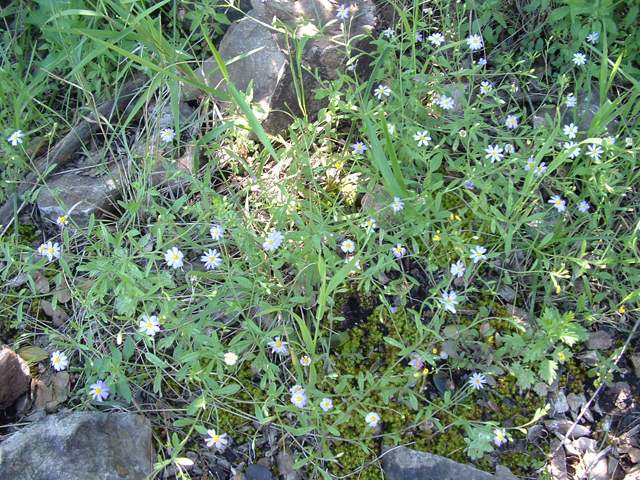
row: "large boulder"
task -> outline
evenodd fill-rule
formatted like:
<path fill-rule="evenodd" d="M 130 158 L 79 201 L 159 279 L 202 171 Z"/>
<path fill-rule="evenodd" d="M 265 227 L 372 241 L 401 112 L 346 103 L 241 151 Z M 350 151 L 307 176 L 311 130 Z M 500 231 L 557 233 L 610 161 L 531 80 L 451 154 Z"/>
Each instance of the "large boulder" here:
<path fill-rule="evenodd" d="M 434 454 L 412 450 L 405 447 L 396 448 L 389 451 L 390 447 L 383 447 L 383 452 L 390 451 L 383 458 L 383 469 L 385 473 L 385 478 L 389 480 L 474 480 L 500 480 L 496 476 L 479 470 L 468 465 L 462 464 Z"/>
<path fill-rule="evenodd" d="M 343 21 L 335 16 L 341 3 L 329 0 L 303 0 L 287 2 L 264 2 L 252 0 L 253 8 L 246 17 L 235 23 L 224 36 L 219 49 L 219 54 L 226 64 L 231 83 L 240 91 L 247 91 L 251 85 L 253 102 L 259 104 L 264 113 L 260 119 L 263 127 L 267 132 L 275 135 L 292 123 L 295 117 L 306 117 L 313 121 L 320 109 L 326 107 L 328 99 L 317 99 L 313 90 L 320 88 L 323 82 L 336 80 L 345 71 L 348 62 L 347 45 L 352 52 L 371 51 L 371 32 L 375 25 L 375 6 L 373 2 L 358 0 L 349 3 L 349 18 Z M 213 58 L 205 61 L 195 74 L 208 86 L 226 92 L 226 83 Z M 204 93 L 186 86 L 183 91 L 184 99 L 195 99 Z M 358 64 L 358 72 L 366 75 L 372 59 L 361 58 Z M 299 65 L 295 54 L 302 48 Z M 273 28 L 278 23 L 287 27 Z"/>
<path fill-rule="evenodd" d="M 153 471 L 154 452 L 151 442 L 151 428 L 148 420 L 141 416 L 125 413 L 80 412 L 52 415 L 40 420 L 18 432 L 0 444 L 0 478 L 16 480 L 85 480 L 89 478 L 98 478 L 102 480 L 141 480 L 149 477 Z"/>

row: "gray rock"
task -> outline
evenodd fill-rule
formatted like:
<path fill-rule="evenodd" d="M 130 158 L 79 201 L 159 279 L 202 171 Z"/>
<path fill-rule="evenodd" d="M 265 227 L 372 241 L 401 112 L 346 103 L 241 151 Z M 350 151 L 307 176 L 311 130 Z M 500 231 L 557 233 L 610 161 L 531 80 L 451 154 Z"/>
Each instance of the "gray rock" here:
<path fill-rule="evenodd" d="M 577 123 L 580 132 L 587 132 L 591 127 L 594 119 L 600 107 L 599 88 L 597 84 L 594 84 L 589 91 L 581 90 L 577 95 L 578 102 L 575 108 L 575 119 L 573 110 L 571 107 L 563 117 L 564 124 Z M 606 128 L 609 133 L 614 134 L 618 129 L 620 121 L 614 120 L 608 124 L 594 125 L 598 130 L 602 130 Z"/>
<path fill-rule="evenodd" d="M 395 448 L 383 445 L 383 469 L 387 480 L 442 480 L 477 480 L 499 480 L 496 476 L 476 469 L 468 465 L 458 463 L 443 457 L 429 453 L 412 450 L 405 447 Z M 424 476 L 427 471 L 429 476 Z"/>
<path fill-rule="evenodd" d="M 49 416 L 16 433 L 0 444 L 0 478 L 16 480 L 85 480 L 90 477 L 105 480 L 140 480 L 152 475 L 155 455 L 151 442 L 151 429 L 148 420 L 141 416 L 125 413 L 80 412 L 60 414 Z"/>
<path fill-rule="evenodd" d="M 592 350 L 605 350 L 611 348 L 612 344 L 612 340 L 609 334 L 604 331 L 598 331 L 590 333 L 587 343 L 587 349 Z"/>
<path fill-rule="evenodd" d="M 496 471 L 495 475 L 501 480 L 520 480 L 520 477 L 517 476 L 512 473 L 510 469 L 504 466 L 500 465 L 496 466 Z"/>
<path fill-rule="evenodd" d="M 548 128 L 555 124 L 555 120 L 557 115 L 557 109 L 554 107 L 540 107 L 533 115 L 533 125 L 534 129 L 538 129 L 544 127 Z M 551 122 L 550 124 L 546 116 L 550 118 Z"/>
<path fill-rule="evenodd" d="M 553 416 L 567 412 L 570 408 L 565 395 L 563 392 L 554 392 L 549 395 L 549 399 L 551 403 L 552 407 L 551 416 Z"/>
<path fill-rule="evenodd" d="M 583 461 L 577 466 L 577 477 L 582 478 L 588 478 L 591 480 L 608 480 L 611 478 L 609 474 L 607 456 L 599 452 L 599 446 L 597 440 L 585 438 L 581 438 L 571 443 Z"/>
<path fill-rule="evenodd" d="M 283 480 L 298 480 L 302 477 L 299 472 L 293 468 L 295 461 L 295 456 L 292 451 L 288 446 L 284 446 L 279 453 L 276 458 L 276 465 L 278 472 Z"/>
<path fill-rule="evenodd" d="M 570 438 L 574 439 L 586 436 L 590 434 L 590 430 L 589 427 L 577 424 L 572 428 L 575 423 L 568 420 L 550 420 L 543 422 L 547 430 L 553 433 L 558 433 L 563 436 L 567 436 L 568 432 Z"/>
<path fill-rule="evenodd" d="M 640 378 L 640 353 L 636 353 L 631 356 L 631 360 L 636 377 Z"/>
<path fill-rule="evenodd" d="M 567 395 L 567 401 L 570 408 L 573 412 L 578 412 L 587 403 L 586 398 L 582 393 L 578 395 L 572 392 Z"/>
<path fill-rule="evenodd" d="M 517 296 L 517 295 L 514 289 L 508 285 L 504 284 L 501 284 L 498 290 L 498 293 L 505 301 L 509 303 L 513 303 Z"/>
<path fill-rule="evenodd" d="M 253 91 L 253 101 L 260 104 L 265 108 L 269 108 L 269 102 L 279 80 L 283 76 L 287 57 L 279 48 L 274 38 L 271 30 L 260 22 L 271 23 L 264 14 L 264 7 L 254 4 L 254 9 L 249 12 L 247 16 L 234 23 L 223 38 L 218 52 L 226 64 L 230 79 L 234 86 L 241 92 L 245 92 L 251 84 Z M 202 66 L 194 72 L 205 85 L 228 94 L 225 80 L 214 57 L 204 61 Z M 185 87 L 182 94 L 185 99 L 190 100 L 200 96 L 204 93 L 191 87 Z M 250 52 L 254 52 L 239 60 L 233 60 Z"/>
<path fill-rule="evenodd" d="M 569 479 L 567 470 L 566 455 L 561 441 L 557 439 L 552 441 L 550 451 L 555 452 L 549 460 L 549 472 L 554 480 L 565 480 Z"/>
<path fill-rule="evenodd" d="M 347 40 L 354 51 L 371 51 L 369 35 L 375 24 L 375 6 L 373 2 L 357 0 L 350 3 L 347 38 L 341 29 L 343 22 L 335 17 L 338 4 L 329 0 L 303 0 L 287 2 L 264 2 L 252 0 L 253 8 L 245 18 L 235 23 L 224 36 L 219 49 L 219 54 L 227 65 L 230 81 L 239 91 L 245 91 L 251 86 L 253 92 L 252 101 L 260 105 L 265 113 L 259 118 L 266 132 L 276 135 L 292 123 L 294 117 L 306 116 L 313 121 L 319 110 L 328 106 L 328 99 L 317 99 L 313 90 L 320 88 L 323 81 L 334 81 L 345 71 L 348 58 L 341 43 Z M 226 82 L 218 69 L 216 60 L 208 60 L 195 72 L 199 79 L 208 86 L 223 92 L 227 91 Z M 274 20 L 284 23 L 295 33 L 296 39 L 270 27 Z M 294 44 L 302 45 L 305 41 L 300 58 L 301 66 L 290 64 L 290 53 L 294 53 Z M 183 87 L 183 99 L 192 99 L 204 94 L 191 87 Z M 369 68 L 367 60 L 362 59 L 359 73 L 365 74 Z M 298 89 L 301 84 L 304 91 L 301 107 Z M 232 61 L 243 55 L 247 55 L 238 60 Z M 298 77 L 299 70 L 302 78 Z"/>
<path fill-rule="evenodd" d="M 468 105 L 465 97 L 467 96 L 466 92 L 468 91 L 469 87 L 467 83 L 461 83 L 451 84 L 442 85 L 443 94 L 452 98 L 453 100 L 453 108 L 443 115 L 453 115 L 462 118 Z"/>
<path fill-rule="evenodd" d="M 245 476 L 247 480 L 273 480 L 273 477 L 270 471 L 265 467 L 261 465 L 257 464 L 249 465 L 245 471 Z"/>
<path fill-rule="evenodd" d="M 15 402 L 18 398 L 29 390 L 31 378 L 29 368 L 26 362 L 8 347 L 4 346 L 0 349 L 0 410 L 7 408 Z"/>
<path fill-rule="evenodd" d="M 112 201 L 119 192 L 121 181 L 121 173 L 124 167 L 116 162 L 102 172 L 95 171 L 92 175 L 82 174 L 72 171 L 68 171 L 53 177 L 47 183 L 48 189 L 42 189 L 39 194 L 37 200 L 38 209 L 43 219 L 55 224 L 58 217 L 63 216 L 69 216 L 77 225 L 87 225 L 92 214 L 98 216 L 106 211 L 110 211 Z M 61 202 L 65 205 L 67 210 L 61 206 Z M 54 196 L 55 191 L 60 201 Z"/>
<path fill-rule="evenodd" d="M 530 442 L 534 442 L 540 439 L 543 439 L 547 437 L 547 433 L 542 425 L 534 425 L 529 428 L 527 434 L 527 438 Z"/>

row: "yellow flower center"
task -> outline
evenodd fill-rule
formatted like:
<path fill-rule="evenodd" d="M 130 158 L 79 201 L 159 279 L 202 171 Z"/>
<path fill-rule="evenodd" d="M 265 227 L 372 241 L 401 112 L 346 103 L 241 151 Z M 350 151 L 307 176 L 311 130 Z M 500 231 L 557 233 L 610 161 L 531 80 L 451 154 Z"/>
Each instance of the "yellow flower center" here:
<path fill-rule="evenodd" d="M 95 388 L 95 393 L 98 395 L 100 395 L 102 391 L 103 390 L 99 387 Z"/>
<path fill-rule="evenodd" d="M 179 259 L 179 255 L 178 254 L 174 254 L 173 256 L 173 260 L 175 261 Z"/>
<path fill-rule="evenodd" d="M 148 323 L 147 321 L 147 328 L 149 329 L 153 328 L 153 323 L 149 321 Z"/>
<path fill-rule="evenodd" d="M 54 249 L 53 247 L 49 247 L 48 250 L 48 252 L 52 254 L 54 253 Z"/>
<path fill-rule="evenodd" d="M 220 441 L 220 437 L 218 435 L 214 435 L 212 438 L 212 439 L 214 443 L 218 443 Z"/>
<path fill-rule="evenodd" d="M 283 345 L 282 341 L 276 341 L 276 343 L 275 343 L 277 348 L 281 348 Z"/>

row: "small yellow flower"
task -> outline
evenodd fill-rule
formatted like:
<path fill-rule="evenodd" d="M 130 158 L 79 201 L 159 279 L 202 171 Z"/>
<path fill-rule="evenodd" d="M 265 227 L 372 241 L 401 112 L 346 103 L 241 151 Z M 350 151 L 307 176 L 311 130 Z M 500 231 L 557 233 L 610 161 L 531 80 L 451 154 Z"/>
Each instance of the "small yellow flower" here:
<path fill-rule="evenodd" d="M 558 354 L 557 354 L 560 361 L 564 361 L 566 359 L 566 355 L 562 352 L 558 352 Z"/>
<path fill-rule="evenodd" d="M 436 348 L 435 347 L 432 351 L 433 354 L 436 355 L 438 354 L 438 349 Z"/>
<path fill-rule="evenodd" d="M 556 288 L 556 294 L 560 294 L 562 290 L 561 286 L 559 285 L 557 285 Z"/>
<path fill-rule="evenodd" d="M 625 309 L 624 305 L 621 305 L 618 310 L 618 313 L 621 315 L 625 313 L 626 311 L 626 307 Z"/>

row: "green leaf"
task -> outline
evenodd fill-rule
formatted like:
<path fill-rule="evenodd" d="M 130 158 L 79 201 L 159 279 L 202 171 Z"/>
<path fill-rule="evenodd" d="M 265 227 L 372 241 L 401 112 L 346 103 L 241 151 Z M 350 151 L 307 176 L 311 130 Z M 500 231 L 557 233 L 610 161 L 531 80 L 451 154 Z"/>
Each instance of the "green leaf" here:
<path fill-rule="evenodd" d="M 549 23 L 553 23 L 565 18 L 568 14 L 569 12 L 569 8 L 568 6 L 564 6 L 555 9 L 548 15 L 547 20 Z"/>
<path fill-rule="evenodd" d="M 555 361 L 546 359 L 542 361 L 540 365 L 539 372 L 540 376 L 547 384 L 551 384 L 555 379 L 557 375 L 558 364 Z"/>
<path fill-rule="evenodd" d="M 176 420 L 172 424 L 176 427 L 190 426 L 196 423 L 196 420 L 191 418 L 184 418 Z M 203 433 L 206 433 L 206 429 L 205 432 Z"/>
<path fill-rule="evenodd" d="M 163 373 L 162 370 L 158 369 L 155 376 L 153 384 L 153 392 L 157 394 L 158 393 L 159 393 L 161 388 L 162 378 Z"/>
<path fill-rule="evenodd" d="M 231 395 L 237 392 L 241 389 L 240 385 L 234 383 L 234 384 L 227 385 L 214 392 L 217 395 L 223 396 L 227 395 Z"/>
<path fill-rule="evenodd" d="M 517 380 L 517 386 L 525 390 L 530 388 L 536 381 L 536 377 L 533 371 L 520 365 L 515 365 L 513 368 L 513 373 Z"/>
<path fill-rule="evenodd" d="M 133 354 L 135 351 L 135 345 L 131 338 L 132 337 L 127 337 L 124 343 L 123 348 L 124 357 L 126 360 L 130 359 Z"/>
<path fill-rule="evenodd" d="M 27 346 L 19 349 L 16 352 L 20 357 L 26 361 L 30 361 L 37 362 L 45 360 L 49 358 L 49 352 L 39 347 L 35 346 Z"/>
<path fill-rule="evenodd" d="M 401 350 L 405 348 L 405 345 L 391 337 L 384 337 L 384 341 L 389 344 Z"/>
<path fill-rule="evenodd" d="M 207 404 L 206 399 L 206 395 L 203 394 L 190 403 L 187 408 L 187 414 L 191 416 L 195 415 L 198 411 L 198 410 L 205 409 Z"/>
<path fill-rule="evenodd" d="M 150 352 L 145 352 L 145 356 L 150 362 L 159 367 L 164 369 L 169 367 L 169 365 L 154 354 Z"/>
<path fill-rule="evenodd" d="M 125 382 L 122 382 L 117 385 L 118 389 L 118 393 L 125 399 L 127 403 L 131 403 L 132 399 L 132 392 L 127 381 L 123 381 Z"/>

